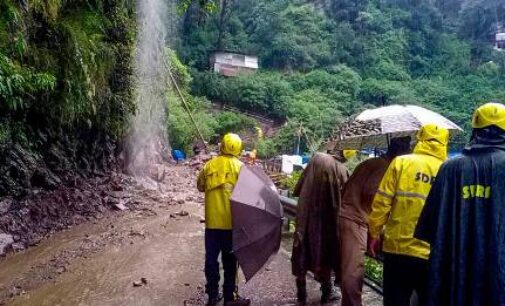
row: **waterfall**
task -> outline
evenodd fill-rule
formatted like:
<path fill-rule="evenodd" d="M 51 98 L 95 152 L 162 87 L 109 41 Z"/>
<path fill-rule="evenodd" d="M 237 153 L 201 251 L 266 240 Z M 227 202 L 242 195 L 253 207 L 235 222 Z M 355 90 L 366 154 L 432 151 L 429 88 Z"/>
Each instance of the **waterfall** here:
<path fill-rule="evenodd" d="M 168 78 L 164 48 L 166 44 L 168 23 L 169 7 L 166 0 L 137 0 L 137 20 L 138 28 L 135 59 L 135 92 L 136 112 L 131 124 L 131 129 L 127 146 L 126 163 L 127 171 L 134 175 L 141 176 L 145 175 L 151 164 L 161 162 L 162 154 L 167 154 L 168 142 L 166 129 L 168 112 L 166 94 L 169 79 Z"/>

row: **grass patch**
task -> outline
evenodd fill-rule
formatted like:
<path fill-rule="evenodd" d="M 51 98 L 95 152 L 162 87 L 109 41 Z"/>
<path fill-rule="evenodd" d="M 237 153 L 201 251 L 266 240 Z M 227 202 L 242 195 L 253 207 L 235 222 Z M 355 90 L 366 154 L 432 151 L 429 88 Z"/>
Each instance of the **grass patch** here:
<path fill-rule="evenodd" d="M 366 277 L 382 287 L 383 281 L 383 263 L 373 258 L 366 256 L 365 259 L 365 277 Z"/>

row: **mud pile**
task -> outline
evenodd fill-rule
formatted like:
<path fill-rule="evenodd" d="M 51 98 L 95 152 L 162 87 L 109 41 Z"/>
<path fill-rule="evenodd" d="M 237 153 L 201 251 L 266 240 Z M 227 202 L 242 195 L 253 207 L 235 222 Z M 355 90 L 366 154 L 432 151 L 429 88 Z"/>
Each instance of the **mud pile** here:
<path fill-rule="evenodd" d="M 83 222 L 102 218 L 112 210 L 126 208 L 125 203 L 133 207 L 135 203 L 130 203 L 127 189 L 131 189 L 134 182 L 132 178 L 119 173 L 114 173 L 110 176 L 87 179 L 76 179 L 65 186 L 60 187 L 53 191 L 41 190 L 34 190 L 27 196 L 19 200 L 12 198 L 3 198 L 0 202 L 0 232 L 6 239 L 0 239 L 0 255 L 10 250 L 17 251 L 36 244 L 44 237 L 54 232 L 62 230 Z M 13 239 L 9 242 L 8 236 Z"/>
<path fill-rule="evenodd" d="M 111 171 L 109 175 L 87 179 L 83 178 L 76 178 L 53 190 L 35 189 L 31 190 L 30 194 L 20 199 L 12 197 L 5 197 L 0 199 L 0 256 L 11 251 L 19 251 L 39 243 L 41 239 L 51 234 L 85 222 L 91 222 L 104 218 L 116 211 L 131 210 L 142 210 L 153 201 L 161 201 L 169 205 L 180 205 L 188 201 L 197 201 L 203 203 L 203 196 L 194 197 L 195 187 L 194 179 L 202 161 L 198 160 L 190 160 L 182 165 L 164 162 L 151 165 L 148 176 L 143 178 L 135 178 L 121 172 Z"/>

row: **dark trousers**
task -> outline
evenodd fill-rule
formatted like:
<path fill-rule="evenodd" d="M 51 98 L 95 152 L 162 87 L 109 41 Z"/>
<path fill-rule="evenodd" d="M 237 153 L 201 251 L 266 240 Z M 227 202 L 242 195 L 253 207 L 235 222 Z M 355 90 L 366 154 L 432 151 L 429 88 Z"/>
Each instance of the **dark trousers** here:
<path fill-rule="evenodd" d="M 205 259 L 205 274 L 207 282 L 206 287 L 206 292 L 210 298 L 215 298 L 218 296 L 219 288 L 220 274 L 218 258 L 220 253 L 224 271 L 223 295 L 225 300 L 233 300 L 236 286 L 237 265 L 237 261 L 235 257 L 232 253 L 232 230 L 205 229 L 205 248 L 206 252 Z"/>
<path fill-rule="evenodd" d="M 420 306 L 426 305 L 426 296 L 428 273 L 428 261 L 415 257 L 388 253 L 384 253 L 383 284 L 383 290 L 384 306 L 409 306 L 411 297 L 415 289 L 418 296 Z"/>

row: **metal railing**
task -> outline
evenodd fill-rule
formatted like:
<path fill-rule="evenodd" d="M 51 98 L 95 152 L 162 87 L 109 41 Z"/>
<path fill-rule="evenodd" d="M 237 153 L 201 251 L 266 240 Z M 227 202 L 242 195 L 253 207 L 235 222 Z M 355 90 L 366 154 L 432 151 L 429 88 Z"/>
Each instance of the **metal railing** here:
<path fill-rule="evenodd" d="M 280 196 L 280 201 L 283 207 L 284 213 L 287 217 L 292 219 L 296 217 L 297 205 L 297 200 L 288 197 L 282 196 Z M 382 295 L 383 293 L 382 287 L 377 283 L 365 277 L 364 281 L 367 286 L 368 286 L 378 293 Z"/>

